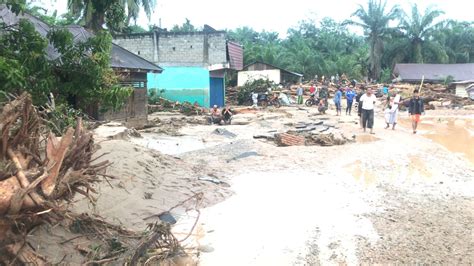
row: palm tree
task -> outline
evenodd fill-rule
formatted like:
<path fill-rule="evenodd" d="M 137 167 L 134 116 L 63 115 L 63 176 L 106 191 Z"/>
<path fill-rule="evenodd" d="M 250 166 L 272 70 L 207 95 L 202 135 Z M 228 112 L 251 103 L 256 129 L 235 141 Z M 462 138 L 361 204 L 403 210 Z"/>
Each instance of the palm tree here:
<path fill-rule="evenodd" d="M 443 11 L 437 10 L 430 7 L 427 8 L 424 14 L 420 14 L 416 3 L 412 7 L 411 17 L 404 12 L 402 16 L 399 27 L 403 33 L 404 37 L 408 40 L 409 50 L 411 54 L 411 62 L 418 63 L 423 63 L 425 60 L 423 50 L 428 48 L 432 51 L 438 50 L 439 47 L 430 39 L 439 23 L 434 23 L 435 19 L 444 13 Z M 440 50 L 434 53 L 439 54 Z"/>
<path fill-rule="evenodd" d="M 94 31 L 102 30 L 107 18 L 113 20 L 118 20 L 122 21 L 126 19 L 126 23 L 128 24 L 131 18 L 137 19 L 141 5 L 149 18 L 156 4 L 156 0 L 68 0 L 68 9 L 71 14 L 76 14 L 77 18 L 80 18 L 86 27 Z"/>
<path fill-rule="evenodd" d="M 381 63 L 384 47 L 384 40 L 394 30 L 389 27 L 390 21 L 397 19 L 400 13 L 400 9 L 397 5 L 391 8 L 390 11 L 386 12 L 386 2 L 373 0 L 369 0 L 368 5 L 366 10 L 361 4 L 359 7 L 352 15 L 358 18 L 361 22 L 353 21 L 346 22 L 350 24 L 362 27 L 365 35 L 368 38 L 370 50 L 369 57 L 369 76 L 373 79 L 379 79 L 381 72 Z"/>

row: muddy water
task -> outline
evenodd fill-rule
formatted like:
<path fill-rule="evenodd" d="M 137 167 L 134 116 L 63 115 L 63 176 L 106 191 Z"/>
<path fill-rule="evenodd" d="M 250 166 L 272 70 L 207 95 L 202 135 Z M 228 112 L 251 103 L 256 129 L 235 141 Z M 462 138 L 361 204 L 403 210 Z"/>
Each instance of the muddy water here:
<path fill-rule="evenodd" d="M 439 124 L 435 124 L 430 131 L 422 135 L 443 146 L 452 152 L 459 153 L 463 155 L 470 161 L 474 164 L 474 131 L 471 120 L 461 121 L 451 119 L 444 123 Z"/>

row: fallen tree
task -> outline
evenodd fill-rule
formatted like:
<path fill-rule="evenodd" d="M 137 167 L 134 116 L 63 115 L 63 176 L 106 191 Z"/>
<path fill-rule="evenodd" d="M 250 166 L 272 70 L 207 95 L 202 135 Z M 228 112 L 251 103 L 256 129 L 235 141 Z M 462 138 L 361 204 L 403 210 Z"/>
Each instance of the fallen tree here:
<path fill-rule="evenodd" d="M 88 198 L 91 202 L 95 202 L 93 184 L 99 181 L 101 176 L 106 177 L 105 170 L 111 164 L 107 161 L 97 162 L 102 156 L 93 157 L 95 146 L 92 133 L 83 127 L 81 119 L 78 119 L 76 128 L 69 127 L 62 136 L 54 136 L 47 127 L 48 121 L 33 105 L 30 94 L 25 93 L 10 102 L 0 106 L 0 265 L 16 265 L 33 264 L 37 265 L 52 264 L 47 257 L 37 253 L 28 242 L 31 232 L 40 225 L 46 223 L 61 226 L 77 236 L 61 243 L 71 242 L 78 238 L 89 238 L 93 241 L 99 241 L 110 248 L 99 252 L 87 248 L 76 246 L 77 250 L 84 255 L 86 265 L 118 262 L 136 265 L 148 261 L 164 261 L 172 257 L 186 255 L 178 241 L 170 232 L 170 225 L 162 223 L 151 224 L 145 231 L 131 231 L 108 222 L 103 218 L 86 214 L 76 214 L 68 210 L 68 202 L 78 193 Z"/>

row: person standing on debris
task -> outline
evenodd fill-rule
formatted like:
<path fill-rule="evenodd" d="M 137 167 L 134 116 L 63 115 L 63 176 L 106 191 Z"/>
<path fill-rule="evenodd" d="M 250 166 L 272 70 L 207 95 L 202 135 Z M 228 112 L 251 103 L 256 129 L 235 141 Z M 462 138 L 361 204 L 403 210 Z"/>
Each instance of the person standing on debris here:
<path fill-rule="evenodd" d="M 388 129 L 392 124 L 392 130 L 395 130 L 395 125 L 396 127 L 398 117 L 399 105 L 402 99 L 398 89 L 395 89 L 394 92 L 393 96 L 388 95 L 387 100 L 387 109 L 389 109 L 389 111 L 386 115 L 386 124 L 387 124 L 385 128 Z"/>
<path fill-rule="evenodd" d="M 421 120 L 420 118 L 423 113 L 424 115 L 424 105 L 423 100 L 419 95 L 419 91 L 415 89 L 413 96 L 410 100 L 409 105 L 409 114 L 411 115 L 412 121 L 413 134 L 417 134 L 417 128 L 418 124 Z"/>
<path fill-rule="evenodd" d="M 367 128 L 371 129 L 370 130 L 370 134 L 376 134 L 373 132 L 374 118 L 374 109 L 376 101 L 376 97 L 373 93 L 371 88 L 368 88 L 366 93 L 359 99 L 362 103 L 362 123 L 364 131 L 365 133 Z"/>
<path fill-rule="evenodd" d="M 346 111 L 346 115 L 351 115 L 352 106 L 354 98 L 356 95 L 356 94 L 351 87 L 349 87 L 347 92 L 346 93 L 346 98 L 347 104 Z"/>
<path fill-rule="evenodd" d="M 334 99 L 335 107 L 336 105 L 337 116 L 341 115 L 342 110 L 341 106 L 342 94 L 341 88 L 338 88 L 335 93 Z"/>
<path fill-rule="evenodd" d="M 297 92 L 297 103 L 298 105 L 303 104 L 303 94 L 304 92 L 303 85 L 301 82 L 300 85 L 297 89 L 296 94 Z"/>

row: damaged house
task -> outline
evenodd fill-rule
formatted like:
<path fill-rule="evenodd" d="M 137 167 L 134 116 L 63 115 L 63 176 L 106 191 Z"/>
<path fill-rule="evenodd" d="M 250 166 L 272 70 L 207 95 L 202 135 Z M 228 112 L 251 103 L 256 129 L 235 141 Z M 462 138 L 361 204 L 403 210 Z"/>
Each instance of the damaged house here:
<path fill-rule="evenodd" d="M 223 106 L 225 93 L 225 74 L 229 71 L 241 70 L 243 66 L 243 47 L 235 42 L 227 41 L 226 31 L 218 31 L 206 25 L 203 30 L 198 32 L 171 32 L 161 29 L 156 29 L 148 33 L 121 34 L 114 36 L 113 42 L 150 61 L 159 64 L 164 70 L 160 76 L 150 72 L 147 76 L 148 89 L 156 89 L 158 94 L 162 97 L 172 101 L 197 103 L 201 106 L 208 107 L 214 105 Z"/>
<path fill-rule="evenodd" d="M 261 79 L 266 79 L 272 81 L 276 84 L 282 84 L 286 85 L 290 84 L 301 83 L 303 75 L 295 72 L 289 71 L 279 67 L 269 64 L 261 62 L 256 62 L 251 64 L 250 64 L 243 67 L 243 70 L 238 72 L 238 86 L 243 86 L 249 81 Z"/>
<path fill-rule="evenodd" d="M 133 87 L 134 91 L 128 100 L 120 110 L 104 112 L 100 111 L 100 104 L 91 106 L 85 111 L 90 116 L 98 120 L 117 120 L 124 121 L 129 126 L 136 127 L 140 127 L 146 124 L 147 120 L 147 73 L 160 74 L 163 70 L 159 66 L 140 57 L 113 43 L 111 54 L 110 66 L 120 78 L 120 84 L 127 87 Z M 38 33 L 45 38 L 51 29 L 48 24 L 36 17 L 27 13 L 15 14 L 5 6 L 0 5 L 0 20 L 8 25 L 14 25 L 18 23 L 20 19 L 26 19 L 32 23 Z M 65 27 L 70 32 L 71 32 L 76 42 L 83 41 L 92 36 L 92 34 L 82 27 L 75 25 Z M 60 55 L 50 43 L 47 48 L 47 54 L 50 59 L 58 58 Z"/>

